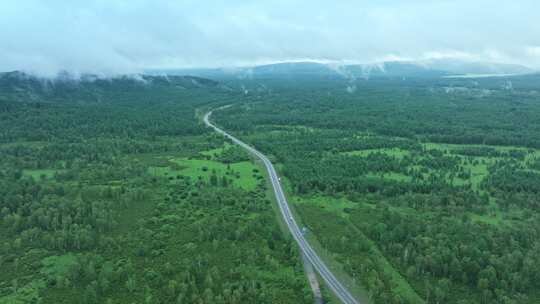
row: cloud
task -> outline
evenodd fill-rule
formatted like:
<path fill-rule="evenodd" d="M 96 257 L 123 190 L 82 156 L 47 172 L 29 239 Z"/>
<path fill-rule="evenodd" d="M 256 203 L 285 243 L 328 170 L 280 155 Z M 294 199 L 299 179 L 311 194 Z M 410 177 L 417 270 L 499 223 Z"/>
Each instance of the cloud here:
<path fill-rule="evenodd" d="M 532 57 L 540 58 L 540 46 L 530 46 L 532 47 L 527 47 L 526 50 L 527 54 L 531 56 Z"/>
<path fill-rule="evenodd" d="M 388 59 L 401 60 L 440 58 L 464 58 L 472 60 L 510 62 L 540 68 L 538 49 L 540 42 L 540 3 L 530 0 L 498 1 L 476 0 L 432 1 L 424 0 L 338 1 L 261 0 L 255 1 L 226 0 L 218 1 L 171 1 L 115 0 L 60 1 L 19 0 L 0 2 L 0 69 L 6 71 L 19 69 L 54 75 L 59 69 L 80 72 L 121 73 L 136 72 L 148 67 L 202 67 L 247 65 L 277 61 L 307 59 L 350 62 L 374 62 Z"/>

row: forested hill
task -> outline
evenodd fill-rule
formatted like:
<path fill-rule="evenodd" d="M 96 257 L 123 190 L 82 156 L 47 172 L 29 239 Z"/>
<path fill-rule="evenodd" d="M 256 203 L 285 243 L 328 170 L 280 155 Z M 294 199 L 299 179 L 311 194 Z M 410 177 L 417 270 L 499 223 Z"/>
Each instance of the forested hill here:
<path fill-rule="evenodd" d="M 200 89 L 220 89 L 220 83 L 209 79 L 190 76 L 157 76 L 137 75 L 121 76 L 109 78 L 102 78 L 95 75 L 84 75 L 77 77 L 64 73 L 52 78 L 42 78 L 17 71 L 12 72 L 0 73 L 0 101 L 41 102 L 108 102 L 112 101 L 117 102 L 125 101 L 126 97 L 130 97 L 134 94 L 142 94 L 150 92 L 157 88 L 163 88 L 177 90 Z M 152 94 L 152 101 L 161 97 Z"/>

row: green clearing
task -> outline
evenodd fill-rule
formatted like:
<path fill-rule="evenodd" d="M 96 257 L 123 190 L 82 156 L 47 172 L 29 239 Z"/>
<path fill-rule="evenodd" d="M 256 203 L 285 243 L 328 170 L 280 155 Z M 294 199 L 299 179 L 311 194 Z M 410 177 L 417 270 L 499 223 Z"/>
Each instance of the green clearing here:
<path fill-rule="evenodd" d="M 57 172 L 61 172 L 61 170 L 47 169 L 40 169 L 32 170 L 26 169 L 24 170 L 23 171 L 23 175 L 26 176 L 31 177 L 36 181 L 38 181 L 44 179 L 49 179 L 54 178 L 54 177 Z"/>
<path fill-rule="evenodd" d="M 496 226 L 500 226 L 500 225 L 509 223 L 509 222 L 505 220 L 503 213 L 503 212 L 498 211 L 494 214 L 489 215 L 485 215 L 471 214 L 471 219 L 476 222 L 480 222 Z"/>
<path fill-rule="evenodd" d="M 427 150 L 433 149 L 443 151 L 460 158 L 460 165 L 463 170 L 470 173 L 470 178 L 466 179 L 455 177 L 451 182 L 458 187 L 469 183 L 473 189 L 482 193 L 486 193 L 481 188 L 481 184 L 485 178 L 489 176 L 489 167 L 495 165 L 497 162 L 504 161 L 511 157 L 495 156 L 469 156 L 454 154 L 454 151 L 458 151 L 465 148 L 492 149 L 497 152 L 506 153 L 510 153 L 514 151 L 520 151 L 525 153 L 525 157 L 523 159 L 517 160 L 519 164 L 524 165 L 526 171 L 531 171 L 536 172 L 537 170 L 526 168 L 528 163 L 536 159 L 540 156 L 540 150 L 515 146 L 478 145 L 449 144 L 433 143 L 422 143 L 423 147 Z"/>
<path fill-rule="evenodd" d="M 211 160 L 205 160 L 181 158 L 172 158 L 168 160 L 175 165 L 171 166 L 162 167 L 152 166 L 148 168 L 149 173 L 155 176 L 168 178 L 173 182 L 180 180 L 179 176 L 189 177 L 193 181 L 202 180 L 206 182 L 210 182 L 211 176 L 215 174 L 219 178 L 227 178 L 233 185 L 249 191 L 255 189 L 261 178 L 258 167 L 251 162 L 247 161 L 229 164 L 226 164 Z"/>
<path fill-rule="evenodd" d="M 293 196 L 291 200 L 292 203 L 301 205 L 305 204 L 317 206 L 330 212 L 332 212 L 341 216 L 347 216 L 347 210 L 355 207 L 356 204 L 344 198 L 340 198 L 324 196 L 315 196 L 305 197 Z"/>
<path fill-rule="evenodd" d="M 42 262 L 43 267 L 41 271 L 44 274 L 50 277 L 65 276 L 71 271 L 76 264 L 77 266 L 77 260 L 75 254 L 68 254 L 60 256 L 50 256 L 43 259 Z"/>
<path fill-rule="evenodd" d="M 215 159 L 220 155 L 226 150 L 233 146 L 232 145 L 226 142 L 222 147 L 220 147 L 213 149 L 208 150 L 200 152 L 201 155 L 212 157 L 212 159 Z"/>
<path fill-rule="evenodd" d="M 403 182 L 407 182 L 412 180 L 413 179 L 409 176 L 401 173 L 391 172 L 386 172 L 382 173 L 369 173 L 365 174 L 366 177 L 375 178 L 379 178 L 394 181 Z"/>
<path fill-rule="evenodd" d="M 512 150 L 516 150 L 527 151 L 531 149 L 517 146 L 504 146 L 492 145 L 470 144 L 465 145 L 463 144 L 457 144 L 439 143 L 427 142 L 421 144 L 427 149 L 449 150 L 457 149 L 465 147 L 478 148 L 486 148 L 484 147 L 492 148 L 498 151 L 503 152 L 507 152 Z M 534 152 L 538 154 L 538 151 Z"/>
<path fill-rule="evenodd" d="M 352 156 L 358 156 L 365 157 L 373 153 L 380 153 L 393 157 L 400 158 L 400 159 L 406 156 L 410 156 L 410 151 L 398 148 L 379 148 L 377 149 L 356 150 L 354 151 L 342 152 L 342 154 Z"/>
<path fill-rule="evenodd" d="M 488 176 L 489 172 L 488 171 L 488 166 L 494 162 L 490 159 L 481 157 L 474 158 L 480 160 L 484 160 L 484 162 L 470 163 L 462 161 L 461 165 L 464 170 L 470 173 L 470 179 L 464 179 L 456 177 L 452 180 L 453 184 L 459 186 L 464 185 L 469 182 L 474 190 L 480 190 L 480 185 L 484 178 Z"/>

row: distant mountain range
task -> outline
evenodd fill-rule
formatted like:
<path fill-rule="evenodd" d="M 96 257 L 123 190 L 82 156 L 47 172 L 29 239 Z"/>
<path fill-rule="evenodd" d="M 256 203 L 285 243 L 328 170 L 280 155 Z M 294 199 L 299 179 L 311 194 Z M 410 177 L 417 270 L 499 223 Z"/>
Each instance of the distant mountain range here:
<path fill-rule="evenodd" d="M 516 75 L 533 73 L 536 71 L 521 65 L 500 63 L 474 62 L 446 59 L 426 61 L 424 63 L 431 68 L 448 72 L 455 75 L 474 74 L 479 74 L 484 75 L 488 74 L 497 75 Z"/>
<path fill-rule="evenodd" d="M 68 100 L 75 101 L 101 101 L 106 92 L 140 92 L 158 87 L 162 87 L 178 89 L 209 88 L 213 88 L 220 87 L 221 84 L 213 80 L 192 76 L 161 76 L 139 75 L 127 75 L 109 78 L 104 78 L 89 74 L 76 77 L 67 73 L 59 73 L 56 77 L 50 78 L 44 78 L 31 75 L 17 71 L 12 72 L 0 73 L 0 99 L 15 101 L 64 101 Z"/>
<path fill-rule="evenodd" d="M 443 60 L 416 61 L 418 62 L 394 61 L 372 64 L 331 64 L 312 62 L 289 62 L 238 68 L 181 69 L 159 70 L 150 70 L 145 73 L 152 75 L 192 75 L 217 79 L 226 78 L 268 78 L 277 77 L 281 78 L 304 77 L 343 78 L 400 77 L 440 77 L 458 75 L 509 75 L 534 73 L 535 71 L 523 66 L 512 64 L 492 63 L 472 62 L 457 60 L 441 59 Z"/>
<path fill-rule="evenodd" d="M 104 92 L 113 91 L 143 91 L 148 88 L 162 87 L 183 89 L 202 88 L 215 88 L 227 90 L 232 89 L 219 80 L 234 79 L 244 80 L 253 79 L 297 79 L 302 78 L 347 80 L 352 81 L 360 79 L 381 78 L 395 79 L 410 78 L 439 78 L 443 77 L 479 75 L 484 76 L 525 75 L 535 73 L 535 71 L 523 66 L 510 64 L 470 62 L 454 60 L 429 60 L 431 61 L 413 62 L 394 61 L 375 64 L 352 64 L 348 65 L 311 62 L 290 62 L 238 68 L 188 69 L 162 70 L 151 70 L 142 75 L 127 75 L 109 78 L 104 78 L 89 74 L 76 76 L 63 72 L 52 78 L 44 78 L 30 75 L 19 71 L 0 73 L 0 99 L 11 100 L 37 101 L 42 100 L 90 100 L 101 101 Z"/>

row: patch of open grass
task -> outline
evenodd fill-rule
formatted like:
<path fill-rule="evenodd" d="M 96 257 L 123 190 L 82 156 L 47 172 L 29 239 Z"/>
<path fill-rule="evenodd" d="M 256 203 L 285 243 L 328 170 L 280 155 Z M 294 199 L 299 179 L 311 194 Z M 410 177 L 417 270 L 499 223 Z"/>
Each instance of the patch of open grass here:
<path fill-rule="evenodd" d="M 43 259 L 42 262 L 43 267 L 41 271 L 44 274 L 50 277 L 65 277 L 77 263 L 77 259 L 75 255 L 71 254 L 65 254 L 67 255 L 55 256 L 50 256 Z"/>
<path fill-rule="evenodd" d="M 248 161 L 235 163 L 228 165 L 214 161 L 190 159 L 175 159 L 174 162 L 182 166 L 186 166 L 186 169 L 179 171 L 183 174 L 189 176 L 194 179 L 201 176 L 206 179 L 209 179 L 214 170 L 218 176 L 228 175 L 233 181 L 234 185 L 241 187 L 247 190 L 251 190 L 255 188 L 258 182 L 258 180 L 253 176 L 254 172 L 253 170 L 258 168 L 255 165 Z"/>
<path fill-rule="evenodd" d="M 387 172 L 383 173 L 368 173 L 364 176 L 374 178 L 379 178 L 401 182 L 409 182 L 413 179 L 411 177 L 404 174 L 393 172 Z"/>
<path fill-rule="evenodd" d="M 458 186 L 463 185 L 467 183 L 471 184 L 473 190 L 480 190 L 480 186 L 485 177 L 487 177 L 489 173 L 488 170 L 488 166 L 493 162 L 487 158 L 476 157 L 475 159 L 485 159 L 485 162 L 471 163 L 462 163 L 461 165 L 466 171 L 470 172 L 470 179 L 462 179 L 457 177 L 452 181 L 454 185 Z"/>
<path fill-rule="evenodd" d="M 37 169 L 35 170 L 23 170 L 23 175 L 26 176 L 31 177 L 35 180 L 38 181 L 42 179 L 49 179 L 54 178 L 54 175 L 60 170 L 48 169 Z"/>
<path fill-rule="evenodd" d="M 372 153 L 380 153 L 385 154 L 392 157 L 401 158 L 410 155 L 409 151 L 398 148 L 379 148 L 377 149 L 357 150 L 355 151 L 343 152 L 343 154 L 351 156 L 359 156 L 363 157 L 367 156 Z"/>
<path fill-rule="evenodd" d="M 292 202 L 296 204 L 309 204 L 319 206 L 324 209 L 342 216 L 347 216 L 347 209 L 353 208 L 357 205 L 355 203 L 345 198 L 336 198 L 332 197 L 315 195 L 316 196 L 304 197 L 300 197 L 296 196 L 291 199 Z"/>
<path fill-rule="evenodd" d="M 169 160 L 172 166 L 153 166 L 149 167 L 149 173 L 156 176 L 171 178 L 173 181 L 178 179 L 178 176 L 187 176 L 194 181 L 201 179 L 209 183 L 211 176 L 215 173 L 218 178 L 226 177 L 231 181 L 233 185 L 249 191 L 255 189 L 259 181 L 260 171 L 255 164 L 248 161 L 233 163 L 228 165 L 223 163 L 211 160 L 207 160 L 180 158 L 174 158 Z M 255 173 L 254 169 L 258 170 L 259 172 Z"/>
<path fill-rule="evenodd" d="M 514 150 L 524 151 L 528 153 L 527 157 L 536 157 L 534 156 L 540 157 L 540 150 L 523 147 L 515 146 L 500 146 L 494 145 L 470 144 L 457 144 L 435 143 L 423 143 L 424 148 L 426 149 L 449 150 L 447 151 L 457 150 L 468 147 L 471 148 L 491 148 L 499 152 L 508 152 Z"/>
<path fill-rule="evenodd" d="M 222 154 L 225 150 L 229 149 L 232 145 L 229 143 L 225 142 L 224 145 L 224 146 L 217 148 L 205 151 L 200 152 L 200 154 L 212 157 L 212 159 L 214 159 L 218 156 Z"/>
<path fill-rule="evenodd" d="M 496 226 L 500 226 L 501 224 L 505 223 L 502 212 L 499 211 L 494 214 L 488 215 L 471 214 L 471 219 L 476 222 L 480 222 Z"/>

